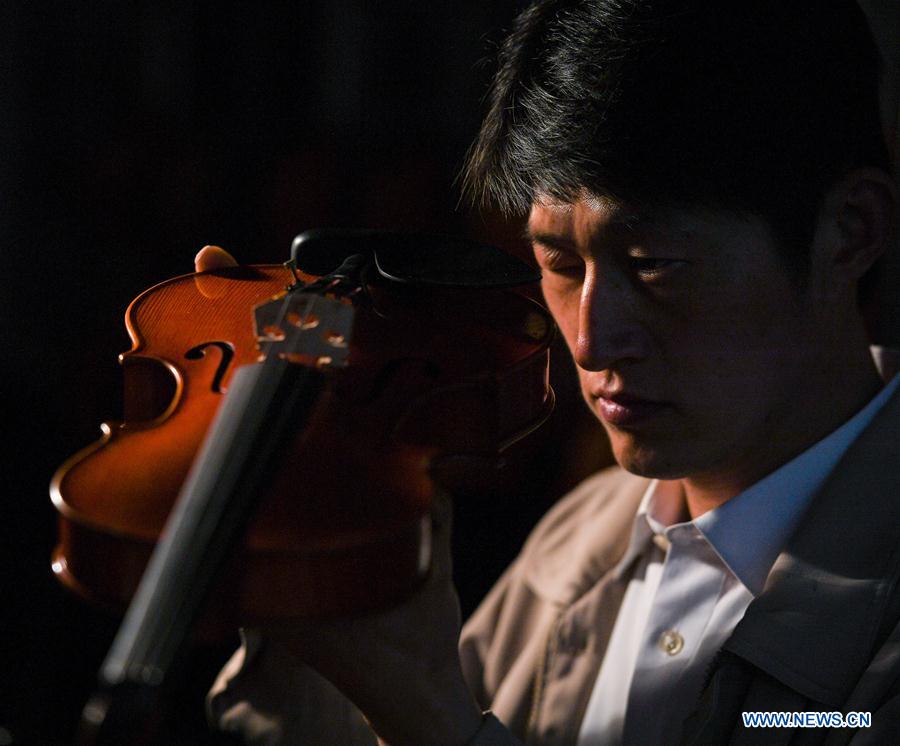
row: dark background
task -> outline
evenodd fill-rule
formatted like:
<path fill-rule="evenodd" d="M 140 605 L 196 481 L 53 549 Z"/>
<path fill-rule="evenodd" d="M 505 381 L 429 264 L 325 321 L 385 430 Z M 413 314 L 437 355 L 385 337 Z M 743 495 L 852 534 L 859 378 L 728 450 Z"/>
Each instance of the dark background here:
<path fill-rule="evenodd" d="M 523 1 L 485 0 L 476 3 L 340 0 L 284 3 L 85 1 L 11 2 L 0 3 L 0 345 L 6 436 L 3 447 L 0 548 L 0 744 L 67 744 L 118 620 L 59 589 L 48 567 L 57 521 L 46 488 L 61 461 L 99 437 L 99 422 L 120 417 L 121 375 L 115 357 L 130 346 L 122 318 L 130 299 L 154 283 L 191 270 L 193 255 L 205 244 L 223 245 L 244 262 L 283 262 L 295 233 L 318 226 L 420 229 L 469 236 L 527 255 L 518 236 L 522 224 L 460 206 L 455 180 L 477 127 L 497 45 Z M 547 428 L 499 485 L 456 503 L 455 571 L 464 613 L 471 610 L 518 548 L 530 527 L 557 495 L 609 457 L 597 430 L 578 401 L 567 357 L 557 346 L 552 375 L 561 406 Z M 196 651 L 182 713 L 186 744 L 202 741 L 201 695 L 229 649 Z M 888 293 L 894 313 L 880 324 L 885 342 L 900 340 L 900 299 Z M 880 36 L 897 50 L 895 26 L 879 23 Z M 888 17 L 892 3 L 871 1 Z M 896 76 L 888 106 L 896 112 Z"/>
<path fill-rule="evenodd" d="M 115 357 L 130 346 L 123 324 L 124 309 L 136 294 L 160 280 L 191 270 L 194 253 L 205 244 L 223 245 L 245 263 L 286 260 L 292 235 L 315 225 L 424 229 L 476 237 L 520 252 L 519 224 L 459 206 L 455 179 L 478 124 L 497 42 L 521 3 L 501 0 L 474 3 L 333 1 L 272 4 L 199 2 L 73 2 L 0 4 L 0 204 L 2 394 L 8 411 L 2 477 L 2 636 L 0 640 L 0 743 L 66 743 L 116 626 L 116 618 L 91 608 L 58 587 L 48 567 L 57 521 L 46 492 L 51 475 L 64 459 L 99 436 L 99 422 L 120 416 L 121 376 Z M 481 499 L 457 503 L 456 571 L 464 612 L 469 612 L 517 549 L 528 529 L 557 494 L 606 457 L 602 445 L 574 452 L 568 445 L 584 427 L 596 435 L 566 377 L 567 356 L 558 354 L 560 409 L 536 447 L 541 452 Z M 202 729 L 199 697 L 227 650 L 198 652 L 184 718 Z"/>

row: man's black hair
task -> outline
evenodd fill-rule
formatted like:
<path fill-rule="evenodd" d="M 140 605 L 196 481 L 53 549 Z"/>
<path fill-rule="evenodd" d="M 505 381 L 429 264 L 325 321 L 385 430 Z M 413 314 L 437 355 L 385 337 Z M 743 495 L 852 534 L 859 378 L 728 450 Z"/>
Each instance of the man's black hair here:
<path fill-rule="evenodd" d="M 838 178 L 856 167 L 873 166 L 888 170 L 889 160 L 880 125 L 878 102 L 879 56 L 865 18 L 855 0 L 742 0 L 536 0 L 518 18 L 500 53 L 500 65 L 490 96 L 490 108 L 465 170 L 465 188 L 477 201 L 496 204 L 509 213 L 524 212 L 540 194 L 571 203 L 584 191 L 641 206 L 711 208 L 756 215 L 766 220 L 792 271 L 804 274 L 815 217 L 825 191 Z"/>

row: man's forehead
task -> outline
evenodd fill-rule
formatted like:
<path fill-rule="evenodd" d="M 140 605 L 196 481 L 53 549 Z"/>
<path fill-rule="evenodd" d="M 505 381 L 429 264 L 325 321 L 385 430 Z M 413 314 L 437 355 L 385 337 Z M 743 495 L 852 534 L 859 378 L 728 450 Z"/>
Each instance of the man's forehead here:
<path fill-rule="evenodd" d="M 609 232 L 690 236 L 698 232 L 718 231 L 736 221 L 749 225 L 762 225 L 760 218 L 746 213 L 693 205 L 656 205 L 627 203 L 610 197 L 585 194 L 576 201 L 567 201 L 543 197 L 536 198 L 532 204 L 526 231 L 528 237 L 540 235 L 578 236 L 583 239 Z"/>
<path fill-rule="evenodd" d="M 542 194 L 537 195 L 533 201 L 531 209 L 532 214 L 538 212 L 561 216 L 573 214 L 580 210 L 585 210 L 603 215 L 629 211 L 635 213 L 634 209 L 628 210 L 622 202 L 611 197 L 582 192 L 576 200 L 565 200 Z"/>
<path fill-rule="evenodd" d="M 529 235 L 552 233 L 569 233 L 587 230 L 592 226 L 635 228 L 657 222 L 661 217 L 656 210 L 640 209 L 609 197 L 585 194 L 576 201 L 565 201 L 541 196 L 532 203 L 527 230 Z"/>

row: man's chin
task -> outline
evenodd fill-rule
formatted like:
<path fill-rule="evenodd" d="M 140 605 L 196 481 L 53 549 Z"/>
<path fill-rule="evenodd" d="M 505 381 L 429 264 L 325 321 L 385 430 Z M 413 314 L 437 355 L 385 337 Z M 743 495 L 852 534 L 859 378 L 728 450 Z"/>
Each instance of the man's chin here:
<path fill-rule="evenodd" d="M 625 470 L 635 475 L 652 479 L 678 479 L 684 476 L 683 458 L 674 453 L 669 453 L 666 449 L 656 448 L 631 442 L 624 442 L 619 438 L 611 438 L 613 455 L 617 463 Z"/>

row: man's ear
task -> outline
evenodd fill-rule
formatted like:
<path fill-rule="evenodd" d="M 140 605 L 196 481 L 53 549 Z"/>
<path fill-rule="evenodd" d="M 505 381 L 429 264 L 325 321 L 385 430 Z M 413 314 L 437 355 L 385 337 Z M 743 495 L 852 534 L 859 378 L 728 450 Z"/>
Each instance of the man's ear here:
<path fill-rule="evenodd" d="M 852 171 L 833 184 L 826 194 L 819 212 L 813 249 L 820 261 L 824 261 L 831 279 L 841 285 L 854 285 L 892 244 L 894 234 L 897 208 L 897 189 L 892 177 L 880 169 L 865 168 Z"/>

